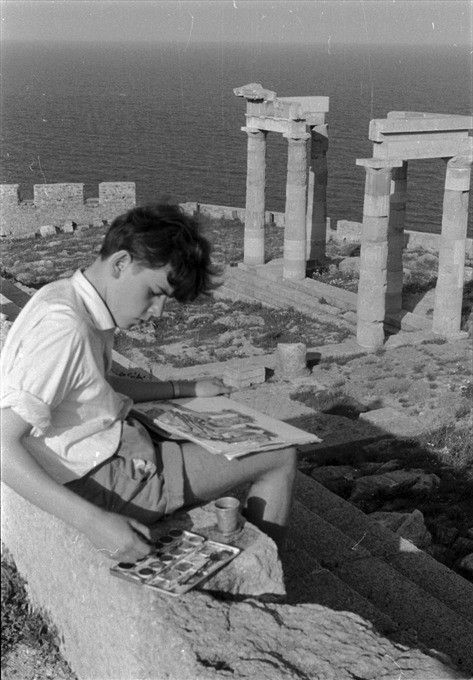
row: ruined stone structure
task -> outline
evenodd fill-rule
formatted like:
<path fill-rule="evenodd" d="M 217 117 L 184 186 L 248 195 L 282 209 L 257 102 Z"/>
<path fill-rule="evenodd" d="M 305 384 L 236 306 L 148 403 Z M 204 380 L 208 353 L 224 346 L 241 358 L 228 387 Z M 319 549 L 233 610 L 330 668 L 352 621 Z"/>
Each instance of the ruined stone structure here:
<path fill-rule="evenodd" d="M 281 132 L 288 142 L 283 278 L 298 280 L 305 278 L 307 263 L 323 260 L 325 253 L 326 231 L 326 201 L 328 132 L 325 118 L 329 105 L 329 97 L 277 97 L 275 92 L 263 89 L 260 84 L 253 83 L 234 89 L 234 94 L 247 101 L 246 126 L 241 129 L 248 134 L 248 148 L 244 250 L 244 264 L 249 265 L 264 265 L 265 169 L 266 138 L 268 132 Z"/>
<path fill-rule="evenodd" d="M 62 227 L 66 222 L 89 225 L 111 220 L 119 214 L 135 206 L 136 202 L 135 182 L 103 182 L 98 185 L 98 197 L 84 200 L 84 184 L 78 183 L 34 184 L 34 200 L 21 200 L 18 184 L 0 184 L 0 236 L 32 236 L 42 228 L 49 227 L 51 231 L 56 227 Z"/>
<path fill-rule="evenodd" d="M 370 121 L 369 138 L 373 143 L 373 158 L 356 160 L 356 164 L 365 168 L 366 173 L 357 310 L 357 340 L 360 345 L 374 349 L 384 344 L 384 322 L 398 326 L 402 315 L 402 252 L 404 245 L 404 221 L 406 206 L 408 161 L 414 159 L 441 158 L 447 163 L 439 253 L 439 265 L 433 321 L 433 332 L 448 338 L 459 337 L 460 331 L 471 163 L 473 159 L 473 146 L 469 132 L 473 127 L 473 117 L 441 114 L 392 111 L 384 118 Z"/>

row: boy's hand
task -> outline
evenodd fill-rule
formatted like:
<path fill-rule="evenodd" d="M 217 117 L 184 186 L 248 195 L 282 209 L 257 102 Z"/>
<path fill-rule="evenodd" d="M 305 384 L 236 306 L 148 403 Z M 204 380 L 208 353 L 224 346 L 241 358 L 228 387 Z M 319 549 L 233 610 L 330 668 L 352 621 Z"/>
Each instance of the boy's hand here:
<path fill-rule="evenodd" d="M 101 515 L 99 521 L 94 522 L 86 534 L 96 548 L 110 559 L 119 562 L 135 562 L 139 559 L 145 557 L 152 549 L 151 545 L 146 541 L 150 539 L 150 529 L 133 519 L 117 514 L 104 511 Z"/>
<path fill-rule="evenodd" d="M 195 395 L 198 397 L 209 397 L 216 396 L 222 394 L 228 394 L 231 392 L 231 388 L 225 385 L 221 380 L 215 379 L 203 379 L 195 381 Z"/>

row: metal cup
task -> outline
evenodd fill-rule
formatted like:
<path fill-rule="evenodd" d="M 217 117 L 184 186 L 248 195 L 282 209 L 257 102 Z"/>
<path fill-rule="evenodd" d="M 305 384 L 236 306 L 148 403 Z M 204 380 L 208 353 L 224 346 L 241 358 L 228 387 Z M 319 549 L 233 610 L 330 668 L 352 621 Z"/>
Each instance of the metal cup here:
<path fill-rule="evenodd" d="M 238 499 L 233 497 L 223 497 L 216 500 L 214 504 L 216 513 L 218 530 L 225 535 L 231 534 L 239 528 L 239 515 L 240 503 Z"/>

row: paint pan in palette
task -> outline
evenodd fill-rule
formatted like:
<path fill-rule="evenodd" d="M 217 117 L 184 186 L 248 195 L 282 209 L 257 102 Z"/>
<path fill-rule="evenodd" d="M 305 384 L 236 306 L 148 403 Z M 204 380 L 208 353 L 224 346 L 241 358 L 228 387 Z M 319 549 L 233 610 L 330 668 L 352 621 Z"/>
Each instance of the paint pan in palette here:
<path fill-rule="evenodd" d="M 202 536 L 185 530 L 174 529 L 157 539 L 154 550 L 147 556 L 135 563 L 119 563 L 111 568 L 112 575 L 137 583 L 174 596 L 183 594 L 194 588 L 228 563 L 240 552 L 238 548 L 206 539 Z"/>

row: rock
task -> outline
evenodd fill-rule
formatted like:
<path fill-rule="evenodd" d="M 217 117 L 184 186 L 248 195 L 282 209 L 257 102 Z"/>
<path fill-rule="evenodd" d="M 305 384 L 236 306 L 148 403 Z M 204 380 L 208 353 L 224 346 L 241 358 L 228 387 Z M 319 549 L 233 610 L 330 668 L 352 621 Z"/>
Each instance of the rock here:
<path fill-rule="evenodd" d="M 463 570 L 469 574 L 469 575 L 473 576 L 473 552 L 472 552 L 461 559 L 458 564 L 459 568 Z"/>
<path fill-rule="evenodd" d="M 454 542 L 451 547 L 454 552 L 458 555 L 462 555 L 463 556 L 469 553 L 473 553 L 473 539 L 462 537 L 464 536 L 459 536 Z"/>
<path fill-rule="evenodd" d="M 53 225 L 44 225 L 39 228 L 39 231 L 42 237 L 46 237 L 52 235 L 56 235 L 57 231 L 56 232 L 56 227 Z"/>
<path fill-rule="evenodd" d="M 202 589 L 235 595 L 258 596 L 265 594 L 285 596 L 285 589 L 282 568 L 276 546 L 272 540 L 249 522 L 245 522 L 241 533 L 231 537 L 230 543 L 242 550 L 241 554 L 203 585 Z M 187 528 L 219 542 L 227 542 L 216 530 L 216 522 L 213 503 L 208 504 L 182 513 L 175 513 L 168 519 L 159 523 L 159 533 L 173 527 Z M 189 518 L 192 524 L 189 528 Z"/>
<path fill-rule="evenodd" d="M 53 240 L 49 242 L 46 245 L 47 248 L 52 248 L 61 245 L 61 241 L 59 240 Z"/>
<path fill-rule="evenodd" d="M 363 476 L 380 474 L 393 471 L 399 469 L 401 465 L 400 460 L 393 459 L 385 462 L 379 461 L 373 461 L 361 463 L 358 464 L 358 468 L 363 475 Z"/>
<path fill-rule="evenodd" d="M 410 541 L 419 548 L 423 548 L 429 546 L 432 541 L 432 537 L 425 525 L 423 514 L 418 509 L 414 509 L 411 513 L 385 512 L 375 512 L 370 514 L 369 517 L 375 520 L 398 535 Z"/>
<path fill-rule="evenodd" d="M 357 473 L 354 467 L 342 465 L 328 465 L 326 466 L 316 467 L 312 470 L 311 475 L 314 479 L 323 485 L 331 491 L 339 495 L 343 495 L 350 491 Z"/>
<path fill-rule="evenodd" d="M 426 473 L 421 470 L 393 470 L 393 471 L 378 475 L 363 476 L 356 479 L 354 488 L 351 495 L 351 500 L 354 501 L 370 498 L 377 495 L 392 496 L 403 493 L 408 492 L 412 494 L 426 494 L 430 493 L 439 486 L 440 480 L 434 473 Z"/>
<path fill-rule="evenodd" d="M 446 546 L 450 546 L 454 542 L 457 537 L 459 532 L 457 528 L 453 526 L 437 520 L 432 520 L 432 530 L 435 538 L 437 542 L 441 544 Z"/>
<path fill-rule="evenodd" d="M 67 220 L 62 226 L 61 231 L 64 233 L 73 233 L 75 229 L 76 224 L 75 222 L 71 220 Z"/>
<path fill-rule="evenodd" d="M 361 223 L 352 221 L 344 220 L 338 220 L 336 230 L 334 235 L 337 242 L 352 242 L 358 243 L 361 241 L 362 225 Z"/>
<path fill-rule="evenodd" d="M 358 274 L 360 269 L 360 259 L 359 255 L 354 257 L 349 257 L 345 258 L 339 262 L 338 268 L 340 272 L 347 274 Z"/>

